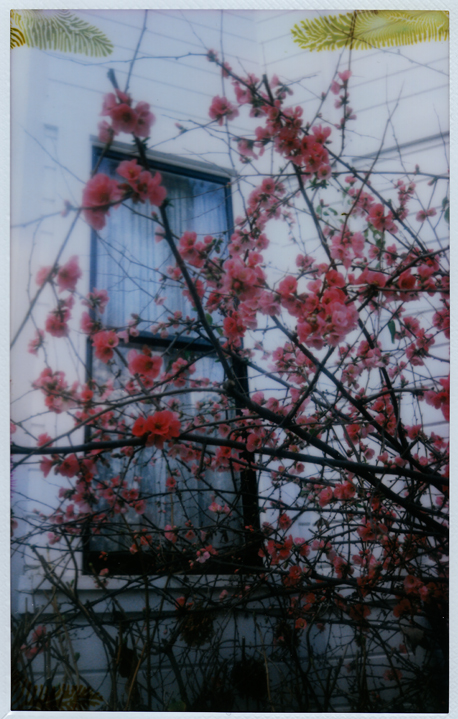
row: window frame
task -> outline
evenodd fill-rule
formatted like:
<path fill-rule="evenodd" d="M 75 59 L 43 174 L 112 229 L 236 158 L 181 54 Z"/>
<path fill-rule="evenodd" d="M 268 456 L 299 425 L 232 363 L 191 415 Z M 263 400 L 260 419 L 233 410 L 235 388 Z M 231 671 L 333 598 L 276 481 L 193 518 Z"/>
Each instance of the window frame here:
<path fill-rule="evenodd" d="M 90 549 L 91 532 L 89 524 L 83 529 L 82 542 L 82 569 L 84 575 L 98 574 L 102 569 L 108 569 L 110 576 L 136 576 L 145 574 L 159 576 L 173 572 L 190 574 L 229 575 L 242 572 L 245 566 L 249 572 L 264 570 L 264 564 L 259 553 L 262 542 L 258 491 L 255 469 L 246 469 L 239 472 L 240 492 L 242 507 L 245 541 L 222 561 L 217 554 L 202 564 L 196 563 L 190 569 L 187 556 L 174 563 L 177 558 L 172 550 L 168 559 L 160 566 L 154 562 L 155 557 L 147 553 L 130 554 L 128 550 L 109 552 L 107 557 L 102 557 L 101 550 Z M 146 151 L 150 171 L 165 172 L 219 184 L 224 190 L 228 241 L 234 229 L 230 180 L 237 175 L 235 171 L 161 152 Z M 131 338 L 125 344 L 125 348 L 140 348 L 145 345 L 151 348 L 164 349 L 172 344 L 178 349 L 191 349 L 203 352 L 208 351 L 213 346 L 200 338 L 188 337 L 184 339 L 179 337 L 163 338 L 150 333 Z M 107 152 L 103 152 L 105 146 L 96 139 L 91 137 L 92 153 L 92 167 L 96 167 L 102 157 L 121 161 L 138 156 L 130 144 L 116 142 L 112 144 Z M 91 227 L 89 287 L 97 287 L 97 233 Z M 244 391 L 248 394 L 249 390 L 247 364 L 233 357 L 232 366 Z M 93 376 L 93 349 L 91 341 L 87 337 L 86 346 L 86 382 Z M 90 427 L 85 426 L 85 443 L 90 441 Z M 238 415 L 241 409 L 236 404 L 235 410 Z"/>

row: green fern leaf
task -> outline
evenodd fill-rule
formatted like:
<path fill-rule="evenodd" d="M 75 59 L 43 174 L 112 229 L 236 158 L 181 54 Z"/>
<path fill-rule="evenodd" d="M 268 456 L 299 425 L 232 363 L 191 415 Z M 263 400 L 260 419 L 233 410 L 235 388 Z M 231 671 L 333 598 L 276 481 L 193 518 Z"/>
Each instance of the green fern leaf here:
<path fill-rule="evenodd" d="M 337 16 L 325 16 L 303 21 L 292 29 L 293 40 L 303 49 L 316 50 L 333 50 L 346 47 L 353 49 L 367 49 L 414 44 L 420 42 L 434 40 L 447 40 L 449 36 L 449 15 L 447 11 L 401 11 L 382 10 L 380 11 L 358 11 Z"/>
<path fill-rule="evenodd" d="M 45 50 L 78 53 L 93 56 L 107 56 L 113 52 L 113 43 L 97 28 L 89 24 L 67 10 L 48 11 L 34 10 L 22 10 L 21 12 L 11 11 L 12 23 L 14 18 L 16 27 L 22 34 L 24 40 L 21 44 Z"/>

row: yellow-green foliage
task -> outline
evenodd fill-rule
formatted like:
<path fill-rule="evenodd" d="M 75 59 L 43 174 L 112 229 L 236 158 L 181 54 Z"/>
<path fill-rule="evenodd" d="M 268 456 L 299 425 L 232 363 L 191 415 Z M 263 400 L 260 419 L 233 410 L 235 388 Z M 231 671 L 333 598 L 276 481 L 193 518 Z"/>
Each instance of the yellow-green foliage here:
<path fill-rule="evenodd" d="M 94 56 L 106 56 L 112 53 L 113 46 L 110 40 L 97 28 L 82 20 L 67 10 L 46 11 L 38 10 L 24 10 L 18 11 L 12 10 L 10 14 L 10 23 L 11 49 L 25 45 L 43 50 L 78 53 Z"/>
<path fill-rule="evenodd" d="M 345 47 L 352 49 L 366 49 L 414 44 L 419 42 L 433 40 L 447 40 L 449 36 L 449 14 L 445 11 L 413 11 L 375 10 L 373 11 L 357 11 L 337 16 L 325 16 L 303 21 L 292 29 L 294 41 L 304 49 L 315 50 L 332 50 Z"/>

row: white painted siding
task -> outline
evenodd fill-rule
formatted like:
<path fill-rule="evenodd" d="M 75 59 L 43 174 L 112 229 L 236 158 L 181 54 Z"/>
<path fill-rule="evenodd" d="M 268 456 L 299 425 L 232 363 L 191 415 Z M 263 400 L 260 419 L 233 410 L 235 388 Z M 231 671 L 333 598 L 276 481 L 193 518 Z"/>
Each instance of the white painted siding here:
<path fill-rule="evenodd" d="M 12 334 L 16 331 L 36 290 L 34 279 L 37 268 L 52 262 L 73 219 L 57 215 L 42 222 L 23 225 L 44 214 L 60 212 L 66 199 L 78 206 L 83 188 L 91 170 L 91 137 L 96 135 L 103 95 L 112 90 L 105 73 L 113 67 L 121 89 L 125 84 L 144 20 L 144 11 L 83 11 L 78 14 L 99 27 L 115 44 L 114 54 L 107 60 L 90 60 L 77 56 L 22 50 L 13 55 L 12 70 L 13 161 L 12 192 L 13 237 L 12 242 Z M 135 99 L 149 102 L 157 118 L 152 133 L 150 149 L 234 170 L 244 170 L 236 157 L 228 157 L 227 137 L 223 129 L 216 128 L 209 134 L 199 126 L 208 123 L 208 108 L 214 95 L 233 95 L 229 80 L 222 80 L 218 68 L 203 57 L 212 47 L 239 72 L 277 74 L 295 90 L 290 104 L 303 106 L 306 119 L 314 117 L 322 91 L 330 87 L 339 53 L 305 53 L 291 41 L 290 28 L 308 14 L 300 11 L 187 11 L 149 10 L 147 23 L 128 88 Z M 415 47 L 352 54 L 351 107 L 362 122 L 347 131 L 345 156 L 350 164 L 363 154 L 369 157 L 358 161 L 358 169 L 369 168 L 387 127 L 383 150 L 413 142 L 418 143 L 402 149 L 403 166 L 412 171 L 416 163 L 434 173 L 444 174 L 447 167 L 448 135 L 448 55 L 446 43 L 431 43 Z M 61 417 L 43 419 L 40 393 L 24 394 L 43 366 L 26 352 L 32 331 L 25 331 L 12 354 L 14 413 L 16 419 L 37 413 L 33 426 L 34 433 L 63 431 Z M 15 509 L 33 521 L 31 506 L 23 497 L 51 506 L 58 481 L 24 465 L 15 472 Z M 21 562 L 14 560 L 13 586 L 18 613 L 43 600 L 39 571 L 25 573 Z M 275 280 L 293 261 L 284 228 L 277 222 L 267 257 L 274 265 Z M 101 691 L 109 690 L 100 643 L 91 640 L 91 651 L 84 655 L 81 665 Z M 64 260 L 77 252 L 87 277 L 89 265 L 89 228 L 80 221 L 64 254 Z M 429 202 L 434 190 L 423 180 L 417 183 L 418 201 L 412 204 L 412 215 Z M 391 150 L 381 155 L 377 169 L 391 171 L 402 167 L 398 152 Z M 232 125 L 233 132 L 252 134 L 257 123 L 242 112 Z M 141 612 L 143 597 L 139 587 L 123 598 L 131 612 Z M 302 226 L 311 254 L 318 251 L 318 240 L 313 227 Z M 226 632 L 254 632 L 243 617 Z M 90 579 L 83 578 L 83 598 L 97 598 Z M 303 517 L 294 530 L 296 536 L 305 535 L 310 519 Z M 391 186 L 389 176 L 382 175 L 372 182 L 384 191 Z M 42 319 L 50 308 L 47 299 L 40 300 L 36 315 Z M 57 367 L 63 356 L 59 348 L 52 350 L 51 365 Z M 87 629 L 81 628 L 81 649 L 88 646 Z M 342 111 L 335 109 L 326 118 L 337 123 Z M 431 243 L 448 243 L 448 238 L 434 238 L 431 228 Z M 76 351 L 84 353 L 84 338 L 80 336 Z M 81 379 L 81 367 L 74 365 L 74 379 Z M 343 54 L 340 70 L 348 66 L 348 53 Z M 440 190 L 432 200 L 432 207 L 441 203 Z M 80 318 L 75 314 L 71 325 L 77 329 Z M 267 348 L 274 349 L 278 340 L 272 338 Z M 181 135 L 175 123 L 183 125 L 187 131 Z M 25 276 L 30 296 L 23 293 Z M 18 430 L 18 442 L 28 441 Z M 235 213 L 241 199 L 234 197 Z M 447 346 L 437 348 L 445 357 Z M 436 424 L 443 423 L 438 410 Z M 326 639 L 318 637 L 317 646 Z"/>

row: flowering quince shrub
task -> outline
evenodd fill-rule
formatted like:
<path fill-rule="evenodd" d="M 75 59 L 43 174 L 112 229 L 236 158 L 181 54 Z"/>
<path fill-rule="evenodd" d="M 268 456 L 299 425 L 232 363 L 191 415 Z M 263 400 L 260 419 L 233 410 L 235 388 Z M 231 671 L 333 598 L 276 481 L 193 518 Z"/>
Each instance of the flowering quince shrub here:
<path fill-rule="evenodd" d="M 155 119 L 148 105 L 118 90 L 104 97 L 99 139 L 109 145 L 120 132 L 132 135 L 136 157 L 119 163 L 116 179 L 98 172 L 86 182 L 81 201 L 82 217 L 97 234 L 110 220 L 110 213 L 126 201 L 151 205 L 151 236 L 168 245 L 173 263 L 157 276 L 156 305 L 165 309 L 153 326 L 146 310 L 117 328 L 103 323 L 110 292 L 100 287 L 84 293 L 78 256 L 38 270 L 36 286 L 50 290 L 57 303 L 31 337 L 28 351 L 47 362 L 34 384 L 50 414 L 68 416 L 71 429 L 54 436 L 40 434 L 28 447 L 13 444 L 13 462 L 37 462 L 44 476 L 62 484 L 52 512 L 39 511 L 24 540 L 15 529 L 13 542 L 30 545 L 33 533 L 46 531 L 49 546 L 60 549 L 56 565 L 34 546 L 56 588 L 62 556 L 74 557 L 82 542 L 93 547 L 89 569 L 99 590 L 109 599 L 111 575 L 132 573 L 131 585 L 141 587 L 157 574 L 176 575 L 186 594 L 178 599 L 166 591 L 154 619 L 147 603 L 142 620 L 129 629 L 141 673 L 124 667 L 120 643 L 115 651 L 94 618 L 88 618 L 111 650 L 113 673 L 128 678 L 130 703 L 146 692 L 149 708 L 163 709 L 146 655 L 178 652 L 183 664 L 177 669 L 181 700 L 188 709 L 203 707 L 182 673 L 189 647 L 214 646 L 225 622 L 217 617 L 265 611 L 264 652 L 290 666 L 300 711 L 327 711 L 339 695 L 355 710 L 442 710 L 441 700 L 420 678 L 446 676 L 447 632 L 448 443 L 440 429 L 449 418 L 450 386 L 445 356 L 438 351 L 449 339 L 449 287 L 446 250 L 429 247 L 422 230 L 436 237 L 444 208 L 418 207 L 415 175 L 395 176 L 389 195 L 381 195 L 372 170 L 361 172 L 349 166 L 341 153 L 347 128 L 357 119 L 350 107 L 351 71 L 339 72 L 329 88 L 344 115 L 336 122 L 308 115 L 291 100 L 292 90 L 276 78 L 240 77 L 211 50 L 207 59 L 222 69 L 228 96 L 212 98 L 209 132 L 230 124 L 240 114 L 253 119 L 252 135 L 232 138 L 242 173 L 270 153 L 275 161 L 270 172 L 260 170 L 228 242 L 188 230 L 176 236 L 167 216 L 167 192 L 160 174 L 149 171 L 144 142 Z M 68 343 L 74 331 L 85 334 L 95 365 L 79 382 L 51 362 L 50 342 Z M 216 382 L 200 371 L 201 357 L 191 349 L 180 356 L 141 343 L 144 331 L 158 338 L 201 336 L 226 377 Z M 271 272 L 272 237 L 283 222 L 295 248 L 289 267 Z M 21 650 L 29 662 L 53 642 L 53 632 L 40 624 Z M 193 306 L 191 316 L 166 310 L 168 287 L 178 288 Z M 295 220 L 304 212 L 317 239 L 311 253 Z M 209 692 L 226 691 L 231 674 L 214 672 Z M 227 588 L 213 597 L 214 575 L 232 576 Z M 264 691 L 265 673 L 262 667 L 258 700 L 267 701 L 276 679 Z M 76 303 L 82 308 L 80 328 L 69 328 Z M 375 668 L 367 661 L 372 652 L 380 658 Z M 333 210 L 337 191 L 342 212 Z M 251 395 L 242 377 L 251 376 Z M 189 584 L 188 577 L 198 577 L 201 584 Z M 77 606 L 76 592 L 67 596 Z"/>

